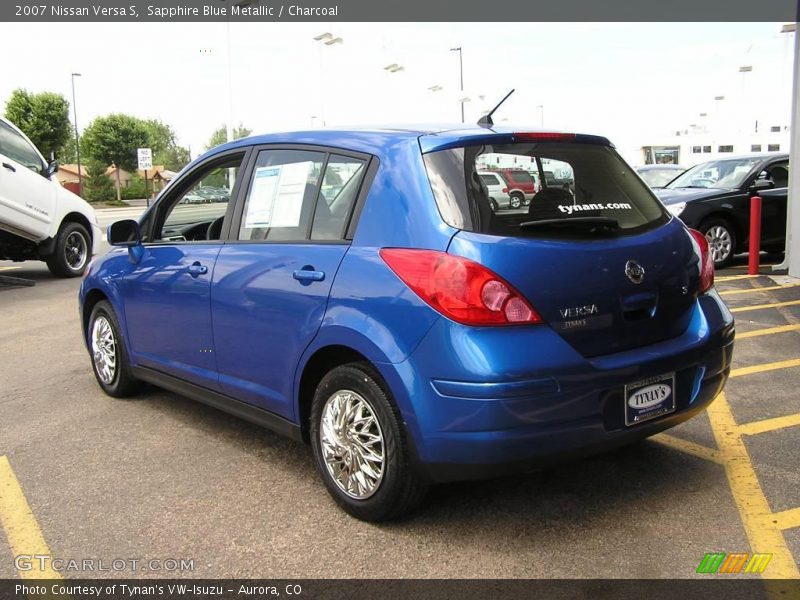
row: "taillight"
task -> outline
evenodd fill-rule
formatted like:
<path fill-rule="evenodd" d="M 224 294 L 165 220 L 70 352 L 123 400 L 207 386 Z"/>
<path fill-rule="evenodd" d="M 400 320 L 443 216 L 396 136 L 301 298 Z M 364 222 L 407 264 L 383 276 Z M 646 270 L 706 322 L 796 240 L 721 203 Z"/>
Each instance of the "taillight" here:
<path fill-rule="evenodd" d="M 509 188 L 505 187 L 501 189 L 503 193 L 508 193 L 508 189 Z"/>
<path fill-rule="evenodd" d="M 714 263 L 709 248 L 708 242 L 704 234 L 699 231 L 690 228 L 689 231 L 699 247 L 701 260 L 700 285 L 700 293 L 705 293 L 713 287 L 714 283 Z"/>
<path fill-rule="evenodd" d="M 385 248 L 380 250 L 381 257 L 398 277 L 429 305 L 448 318 L 466 325 L 499 325 L 543 322 L 542 318 L 514 288 L 486 267 L 467 259 L 438 251 L 407 249 Z"/>

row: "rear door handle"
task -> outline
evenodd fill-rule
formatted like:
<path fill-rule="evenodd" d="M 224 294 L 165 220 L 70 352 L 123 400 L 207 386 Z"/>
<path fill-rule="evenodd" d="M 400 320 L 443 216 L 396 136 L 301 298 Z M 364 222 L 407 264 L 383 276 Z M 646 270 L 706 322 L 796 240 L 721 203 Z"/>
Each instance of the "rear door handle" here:
<path fill-rule="evenodd" d="M 304 268 L 293 271 L 293 278 L 297 280 L 302 282 L 323 281 L 325 276 L 324 272 Z"/>
<path fill-rule="evenodd" d="M 196 277 L 200 275 L 208 273 L 208 268 L 197 261 L 188 267 L 188 271 L 191 276 Z"/>
<path fill-rule="evenodd" d="M 3 162 L 2 165 L 5 168 L 13 172 L 16 172 L 16 169 L 13 165 L 9 163 Z"/>

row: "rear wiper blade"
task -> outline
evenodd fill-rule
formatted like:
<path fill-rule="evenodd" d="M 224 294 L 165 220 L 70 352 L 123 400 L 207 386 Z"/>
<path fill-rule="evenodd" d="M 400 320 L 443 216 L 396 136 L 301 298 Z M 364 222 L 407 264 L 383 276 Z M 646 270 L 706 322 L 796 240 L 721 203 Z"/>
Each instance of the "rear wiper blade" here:
<path fill-rule="evenodd" d="M 596 226 L 616 230 L 620 228 L 619 223 L 616 219 L 609 217 L 590 217 L 585 217 L 561 218 L 551 219 L 533 220 L 520 223 L 520 228 L 529 228 L 555 226 L 557 227 L 582 226 L 589 227 Z"/>

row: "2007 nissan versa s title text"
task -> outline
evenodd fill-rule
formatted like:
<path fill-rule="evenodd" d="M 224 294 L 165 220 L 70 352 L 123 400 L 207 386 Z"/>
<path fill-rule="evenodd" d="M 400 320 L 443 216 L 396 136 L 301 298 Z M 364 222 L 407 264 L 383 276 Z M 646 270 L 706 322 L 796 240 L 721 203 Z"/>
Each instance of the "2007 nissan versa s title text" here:
<path fill-rule="evenodd" d="M 734 320 L 713 287 L 713 266 L 705 238 L 670 215 L 604 137 L 493 127 L 424 129 L 322 130 L 251 137 L 217 147 L 188 166 L 139 221 L 119 221 L 109 228 L 110 253 L 92 262 L 79 293 L 85 339 L 99 384 L 111 397 L 129 396 L 141 380 L 181 393 L 309 443 L 325 487 L 344 510 L 362 519 L 381 520 L 405 514 L 420 502 L 429 483 L 491 476 L 524 470 L 554 457 L 594 452 L 636 441 L 678 424 L 704 409 L 723 388 L 729 373 L 734 339 Z M 509 155 L 539 177 L 543 187 L 526 207 L 495 213 L 477 171 Z M 549 188 L 542 172 L 562 164 L 573 173 L 574 188 Z"/>

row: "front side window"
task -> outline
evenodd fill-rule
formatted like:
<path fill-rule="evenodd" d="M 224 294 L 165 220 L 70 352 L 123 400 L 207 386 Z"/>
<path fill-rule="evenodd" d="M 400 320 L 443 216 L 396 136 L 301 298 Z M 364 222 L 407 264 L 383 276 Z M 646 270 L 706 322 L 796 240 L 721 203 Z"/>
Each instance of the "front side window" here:
<path fill-rule="evenodd" d="M 221 239 L 222 225 L 234 187 L 240 172 L 244 154 L 237 154 L 201 169 L 194 175 L 190 175 L 186 184 L 177 181 L 178 186 L 173 193 L 163 198 L 162 207 L 155 214 L 155 225 L 149 239 L 143 240 L 153 242 L 173 242 L 217 240 Z M 142 229 L 144 234 L 146 228 L 143 224 Z"/>
<path fill-rule="evenodd" d="M 631 168 L 609 147 L 591 144 L 547 142 L 490 146 L 471 146 L 427 153 L 424 158 L 429 178 L 440 213 L 448 224 L 458 229 L 507 237 L 573 237 L 632 234 L 668 221 L 669 216 Z M 533 158 L 541 188 L 532 198 L 530 205 L 508 210 L 494 211 L 476 170 L 476 164 L 510 163 L 515 156 L 526 162 Z"/>
<path fill-rule="evenodd" d="M 21 136 L 13 129 L 6 124 L 0 121 L 0 153 L 20 164 L 38 173 L 41 173 L 44 165 L 35 149 Z"/>
<path fill-rule="evenodd" d="M 712 161 L 698 165 L 688 170 L 671 182 L 667 187 L 671 189 L 682 188 L 710 188 L 733 189 L 741 187 L 748 175 L 761 159 L 755 158 L 745 158 L 743 159 L 729 159 Z"/>

